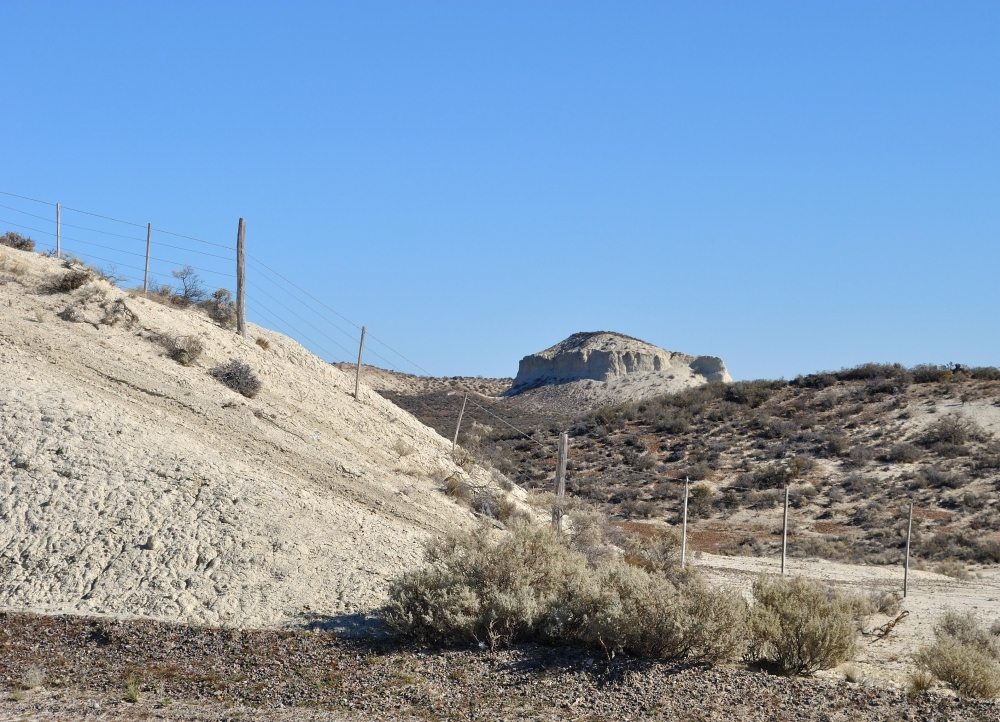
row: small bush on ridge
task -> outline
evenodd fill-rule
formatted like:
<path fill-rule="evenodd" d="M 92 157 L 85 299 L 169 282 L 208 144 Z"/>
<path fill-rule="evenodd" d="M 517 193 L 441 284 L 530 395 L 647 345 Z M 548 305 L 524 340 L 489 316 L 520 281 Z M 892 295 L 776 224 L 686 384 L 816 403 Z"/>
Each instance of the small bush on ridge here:
<path fill-rule="evenodd" d="M 255 397 L 259 392 L 262 386 L 261 381 L 248 365 L 234 359 L 226 364 L 214 368 L 209 372 L 212 376 L 231 389 L 249 398 Z"/>
<path fill-rule="evenodd" d="M 10 231 L 0 236 L 0 245 L 4 245 L 15 249 L 29 252 L 34 251 L 35 246 L 35 242 L 28 237 L 22 236 L 14 231 Z"/>

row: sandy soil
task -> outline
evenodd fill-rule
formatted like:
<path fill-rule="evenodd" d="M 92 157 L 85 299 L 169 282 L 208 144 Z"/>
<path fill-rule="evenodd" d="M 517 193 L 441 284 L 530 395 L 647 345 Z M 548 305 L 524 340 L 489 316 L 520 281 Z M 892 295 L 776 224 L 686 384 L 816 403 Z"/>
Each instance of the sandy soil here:
<path fill-rule="evenodd" d="M 935 573 L 910 568 L 907 596 L 901 608 L 910 614 L 897 624 L 886 638 L 879 640 L 872 636 L 863 638 L 860 652 L 855 661 L 843 666 L 853 666 L 875 684 L 904 688 L 909 674 L 913 671 L 913 656 L 920 646 L 934 642 L 933 627 L 946 609 L 973 610 L 989 623 L 1000 618 L 1000 568 L 984 567 L 973 580 L 960 581 Z M 788 559 L 785 573 L 823 581 L 856 592 L 872 590 L 896 590 L 902 593 L 903 571 L 902 567 L 849 565 L 816 559 Z M 761 573 L 780 574 L 780 558 L 739 557 L 702 554 L 692 561 L 713 583 L 738 588 L 748 597 L 753 582 Z M 875 615 L 866 621 L 867 632 L 889 622 L 893 617 Z M 835 678 L 843 678 L 843 669 L 837 669 L 819 675 Z"/>
<path fill-rule="evenodd" d="M 248 340 L 211 322 L 202 311 L 169 308 L 94 281 L 69 294 L 46 292 L 46 284 L 67 271 L 59 260 L 4 248 L 0 253 L 0 455 L 0 608 L 59 612 L 147 616 L 200 623 L 282 627 L 316 620 L 334 625 L 381 604 L 389 578 L 419 562 L 424 538 L 472 522 L 472 515 L 442 493 L 442 479 L 461 472 L 449 459 L 450 443 L 365 386 L 359 403 L 352 398 L 354 380 L 282 335 L 251 326 Z M 215 380 L 208 370 L 231 359 L 246 361 L 264 381 L 259 397 L 248 400 Z M 198 337 L 205 352 L 195 364 L 185 367 L 168 357 L 158 337 Z M 112 323 L 117 300 L 138 316 L 137 324 Z M 268 351 L 253 341 L 267 339 Z"/>

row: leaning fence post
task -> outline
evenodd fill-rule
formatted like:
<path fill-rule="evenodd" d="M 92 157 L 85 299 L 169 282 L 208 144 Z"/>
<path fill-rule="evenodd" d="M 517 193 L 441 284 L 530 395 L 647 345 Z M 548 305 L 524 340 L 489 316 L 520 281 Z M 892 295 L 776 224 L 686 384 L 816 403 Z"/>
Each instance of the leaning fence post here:
<path fill-rule="evenodd" d="M 681 569 L 685 568 L 686 564 L 686 537 L 688 510 L 689 484 L 689 478 L 685 477 L 685 484 L 683 504 L 682 527 L 682 540 Z"/>
<path fill-rule="evenodd" d="M 356 373 L 356 379 L 355 392 L 354 394 L 355 400 L 359 400 L 359 393 L 360 377 L 364 345 L 366 331 L 366 327 L 363 325 L 361 334 L 358 359 Z"/>
<path fill-rule="evenodd" d="M 452 450 L 454 454 L 457 444 L 457 440 L 459 433 L 462 420 L 464 413 L 468 396 L 468 392 L 466 392 L 463 398 L 463 400 L 459 415 L 453 440 L 453 446 Z"/>
<path fill-rule="evenodd" d="M 556 487 L 555 491 L 556 499 L 552 514 L 553 520 L 553 524 L 558 532 L 562 532 L 562 520 L 564 513 L 563 505 L 565 493 L 565 475 L 567 463 L 568 439 L 568 432 L 563 432 L 559 438 L 559 442 L 556 473 Z"/>
<path fill-rule="evenodd" d="M 152 228 L 150 222 L 147 227 L 147 240 L 145 262 L 143 292 L 145 296 L 148 292 L 149 268 L 151 244 L 151 236 Z"/>
<path fill-rule="evenodd" d="M 56 257 L 61 259 L 61 207 L 59 203 L 56 203 Z"/>
<path fill-rule="evenodd" d="M 784 576 L 786 564 L 787 544 L 788 513 L 789 505 L 789 487 L 786 486 L 785 495 L 782 534 L 782 546 L 781 569 L 781 575 Z"/>
<path fill-rule="evenodd" d="M 913 504 L 911 501 L 909 509 L 908 525 L 905 551 L 904 574 L 904 580 L 903 597 L 906 598 L 908 590 L 908 575 L 911 537 L 913 513 Z"/>
<path fill-rule="evenodd" d="M 243 338 L 247 337 L 245 305 L 245 220 L 240 217 L 238 226 L 237 249 L 237 296 L 236 300 L 237 310 L 237 330 Z"/>

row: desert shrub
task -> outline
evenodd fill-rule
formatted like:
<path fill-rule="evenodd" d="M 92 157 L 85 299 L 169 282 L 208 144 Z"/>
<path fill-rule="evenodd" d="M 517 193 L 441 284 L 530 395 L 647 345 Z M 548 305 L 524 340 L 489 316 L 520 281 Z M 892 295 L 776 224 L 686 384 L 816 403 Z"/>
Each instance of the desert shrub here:
<path fill-rule="evenodd" d="M 985 367 L 974 367 L 964 370 L 971 378 L 976 380 L 995 381 L 1000 380 L 1000 368 L 989 366 Z"/>
<path fill-rule="evenodd" d="M 88 270 L 78 268 L 74 268 L 52 280 L 48 285 L 46 290 L 53 293 L 68 293 L 77 290 L 94 278 L 94 274 Z"/>
<path fill-rule="evenodd" d="M 754 490 L 762 490 L 780 488 L 788 485 L 794 478 L 794 473 L 786 466 L 779 464 L 772 464 L 740 476 L 740 484 Z"/>
<path fill-rule="evenodd" d="M 910 370 L 913 378 L 913 382 L 918 384 L 933 383 L 939 383 L 949 380 L 953 374 L 952 369 L 947 366 L 943 366 L 932 364 L 922 364 L 914 367 Z"/>
<path fill-rule="evenodd" d="M 746 607 L 739 595 L 713 591 L 695 582 L 678 585 L 663 576 L 617 560 L 596 568 L 588 566 L 587 557 L 571 548 L 559 534 L 547 527 L 516 519 L 502 535 L 483 526 L 472 532 L 456 533 L 427 546 L 426 566 L 395 579 L 381 617 L 402 638 L 434 643 L 461 643 L 479 640 L 493 647 L 523 641 L 580 643 L 604 649 L 609 654 L 619 651 L 637 655 L 671 658 L 688 657 L 713 661 L 732 657 L 741 644 Z"/>
<path fill-rule="evenodd" d="M 658 511 L 658 506 L 655 502 L 635 499 L 625 499 L 620 506 L 620 512 L 625 516 L 631 518 L 650 518 L 656 515 Z"/>
<path fill-rule="evenodd" d="M 905 367 L 898 363 L 894 364 L 865 363 L 851 368 L 843 369 L 836 373 L 837 378 L 842 381 L 868 381 L 882 379 L 896 379 L 900 385 L 904 386 L 910 382 L 911 378 Z"/>
<path fill-rule="evenodd" d="M 201 280 L 194 268 L 186 264 L 183 268 L 171 271 L 171 275 L 179 281 L 180 286 L 174 294 L 176 305 L 187 306 L 201 303 L 206 300 L 207 293 Z M 218 289 L 224 292 L 225 289 Z"/>
<path fill-rule="evenodd" d="M 249 398 L 255 397 L 261 389 L 262 385 L 261 381 L 248 365 L 233 358 L 226 364 L 213 368 L 209 373 L 216 379 L 231 389 Z"/>
<path fill-rule="evenodd" d="M 850 451 L 846 460 L 846 463 L 852 466 L 862 466 L 875 458 L 875 452 L 871 447 L 864 445 L 855 445 Z"/>
<path fill-rule="evenodd" d="M 968 580 L 970 576 L 966 568 L 965 564 L 954 560 L 946 560 L 935 566 L 934 571 L 939 574 L 945 575 L 953 578 L 957 580 L 964 581 Z"/>
<path fill-rule="evenodd" d="M 960 488 L 968 483 L 968 479 L 959 471 L 951 472 L 946 471 L 937 466 L 932 465 L 928 465 L 921 468 L 920 475 L 925 485 L 934 488 Z"/>
<path fill-rule="evenodd" d="M 987 439 L 987 433 L 973 421 L 954 414 L 950 414 L 933 421 L 918 438 L 918 443 L 926 447 L 930 447 L 939 444 L 948 444 L 958 446 L 963 445 L 970 441 L 981 441 Z"/>
<path fill-rule="evenodd" d="M 105 308 L 105 313 L 101 321 L 103 325 L 116 326 L 120 324 L 127 329 L 131 329 L 139 321 L 139 317 L 129 308 L 123 299 L 118 298 Z"/>
<path fill-rule="evenodd" d="M 414 453 L 415 449 L 413 446 L 401 437 L 397 437 L 392 446 L 393 451 L 402 458 Z"/>
<path fill-rule="evenodd" d="M 742 381 L 731 384 L 726 388 L 723 397 L 726 401 L 755 408 L 759 407 L 769 399 L 775 391 L 784 385 L 783 381 L 754 380 L 756 381 Z"/>
<path fill-rule="evenodd" d="M 925 670 L 938 679 L 948 684 L 963 696 L 982 698 L 992 698 L 1000 694 L 1000 667 L 990 655 L 973 646 L 964 644 L 958 639 L 936 629 L 936 640 L 934 644 L 920 649 L 915 660 L 919 668 Z"/>
<path fill-rule="evenodd" d="M 821 443 L 819 451 L 822 455 L 835 457 L 840 456 L 846 453 L 849 447 L 849 439 L 844 433 L 837 431 L 830 431 L 821 435 L 820 439 Z"/>
<path fill-rule="evenodd" d="M 200 357 L 204 351 L 203 344 L 196 336 L 168 336 L 164 335 L 156 338 L 166 350 L 168 357 L 185 366 L 193 365 Z"/>
<path fill-rule="evenodd" d="M 15 249 L 29 252 L 34 251 L 35 246 L 35 242 L 29 238 L 12 231 L 10 231 L 0 236 L 0 245 L 8 246 Z"/>
<path fill-rule="evenodd" d="M 230 291 L 224 288 L 219 288 L 211 294 L 209 298 L 202 300 L 199 304 L 211 319 L 225 328 L 230 329 L 235 327 L 237 322 L 236 307 Z M 258 346 L 260 339 L 258 336 Z"/>
<path fill-rule="evenodd" d="M 896 463 L 912 463 L 918 460 L 923 455 L 919 448 L 912 444 L 907 442 L 902 442 L 893 445 L 886 455 L 886 460 Z"/>
<path fill-rule="evenodd" d="M 976 613 L 972 611 L 960 612 L 947 609 L 935 627 L 935 633 L 937 637 L 946 636 L 951 637 L 963 644 L 977 649 L 995 660 L 1000 660 L 1000 635 L 995 624 L 991 630 L 985 627 Z"/>
<path fill-rule="evenodd" d="M 634 656 L 673 659 L 684 658 L 714 662 L 733 658 L 743 646 L 747 605 L 739 594 L 713 591 L 699 581 L 677 587 L 667 580 L 626 564 L 607 565 L 596 573 L 596 578 L 578 598 L 573 615 L 583 622 L 578 637 L 583 643 L 603 649 L 606 653 L 624 652 Z"/>
<path fill-rule="evenodd" d="M 258 345 L 262 350 L 266 351 L 270 349 L 270 344 L 268 340 L 262 336 L 258 336 L 255 340 L 256 345 Z"/>
<path fill-rule="evenodd" d="M 753 589 L 755 603 L 750 612 L 748 625 L 749 645 L 746 660 L 771 666 L 783 674 L 811 674 L 819 670 L 833 667 L 852 658 L 855 652 L 858 634 L 849 605 L 842 597 L 816 583 L 799 577 L 785 578 L 764 576 L 755 583 Z"/>

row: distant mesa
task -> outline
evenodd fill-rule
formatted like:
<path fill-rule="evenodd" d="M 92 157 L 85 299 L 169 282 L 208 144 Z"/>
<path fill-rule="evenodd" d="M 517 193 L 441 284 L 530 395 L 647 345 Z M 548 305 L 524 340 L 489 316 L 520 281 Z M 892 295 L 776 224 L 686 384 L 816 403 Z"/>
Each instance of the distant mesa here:
<path fill-rule="evenodd" d="M 548 349 L 524 357 L 520 362 L 517 375 L 506 395 L 511 396 L 547 386 L 570 384 L 596 390 L 602 388 L 605 392 L 594 395 L 623 400 L 674 391 L 714 381 L 728 382 L 732 380 L 722 359 L 714 356 L 697 356 L 666 350 L 632 337 L 612 332 L 600 331 L 576 333 Z"/>

